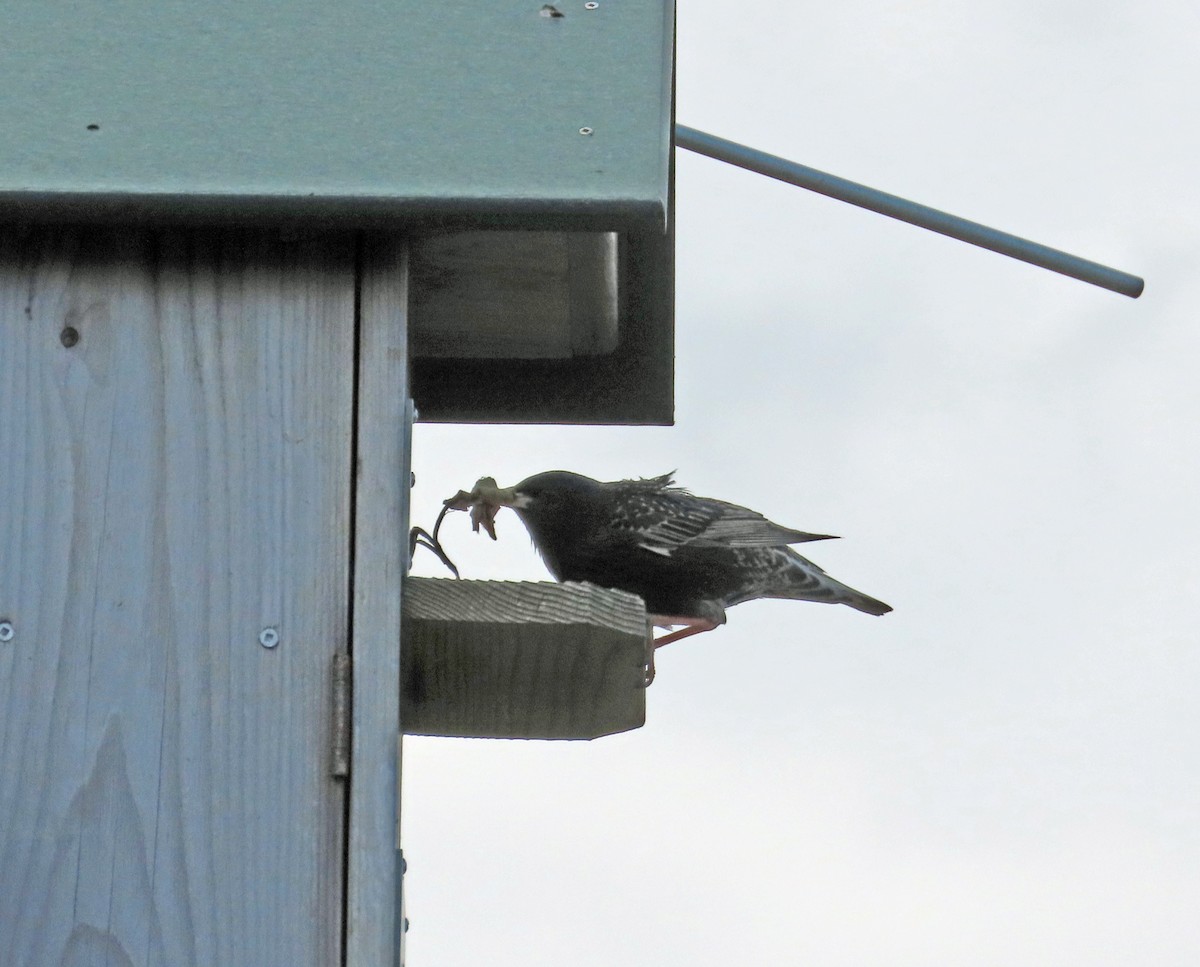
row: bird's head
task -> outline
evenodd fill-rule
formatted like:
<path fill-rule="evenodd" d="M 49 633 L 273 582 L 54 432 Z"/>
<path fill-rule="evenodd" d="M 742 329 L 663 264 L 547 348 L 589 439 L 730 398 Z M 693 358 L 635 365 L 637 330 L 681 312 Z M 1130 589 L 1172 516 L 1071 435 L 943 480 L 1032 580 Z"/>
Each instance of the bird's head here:
<path fill-rule="evenodd" d="M 599 489 L 599 483 L 591 478 L 565 471 L 549 471 L 532 476 L 511 487 L 501 489 L 491 477 L 481 478 L 470 492 L 462 491 L 445 502 L 451 509 L 470 510 L 474 531 L 481 526 L 496 540 L 494 520 L 500 508 L 509 507 L 515 510 L 529 526 L 534 521 L 544 520 L 584 501 Z"/>
<path fill-rule="evenodd" d="M 599 490 L 598 482 L 586 476 L 566 471 L 556 470 L 534 475 L 502 492 L 502 505 L 512 507 L 519 512 L 542 513 L 589 498 Z"/>

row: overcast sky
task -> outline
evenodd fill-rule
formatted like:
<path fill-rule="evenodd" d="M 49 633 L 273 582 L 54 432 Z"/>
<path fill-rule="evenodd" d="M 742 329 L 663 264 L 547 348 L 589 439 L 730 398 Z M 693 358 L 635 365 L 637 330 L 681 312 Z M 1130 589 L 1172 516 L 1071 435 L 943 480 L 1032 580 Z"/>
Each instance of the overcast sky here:
<path fill-rule="evenodd" d="M 406 740 L 404 830 L 413 967 L 729 967 L 740 964 L 1193 967 L 1200 962 L 1200 709 L 1197 335 L 1200 331 L 1200 17 L 1194 4 L 1067 0 L 825 4 L 691 0 L 679 10 L 678 120 L 1143 276 L 1148 288 L 1137 302 L 681 151 L 677 176 L 677 425 L 670 428 L 417 427 L 414 521 L 431 522 L 442 498 L 488 473 L 505 485 L 555 467 L 611 479 L 675 470 L 689 489 L 751 506 L 785 525 L 843 536 L 807 552 L 832 575 L 896 607 L 884 618 L 801 601 L 741 604 L 724 628 L 663 650 L 644 729 L 586 744 L 417 738 Z M 444 529 L 449 551 L 469 578 L 541 579 L 547 576 L 516 517 L 502 512 L 495 545 L 454 519 Z M 444 574 L 429 555 L 415 573 Z"/>

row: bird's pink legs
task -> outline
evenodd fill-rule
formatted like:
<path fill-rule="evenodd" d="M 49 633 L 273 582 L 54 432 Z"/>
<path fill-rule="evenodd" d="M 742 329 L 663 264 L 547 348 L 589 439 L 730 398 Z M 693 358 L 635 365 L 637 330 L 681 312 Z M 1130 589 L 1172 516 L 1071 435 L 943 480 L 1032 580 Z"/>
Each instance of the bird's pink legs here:
<path fill-rule="evenodd" d="M 676 616 L 670 616 L 650 615 L 649 620 L 654 627 L 666 627 L 683 625 L 679 630 L 673 631 L 654 640 L 654 647 L 658 648 L 677 640 L 697 634 L 713 630 L 719 626 L 717 622 L 707 619 Z"/>
<path fill-rule="evenodd" d="M 652 627 L 668 627 L 682 625 L 678 630 L 670 632 L 652 641 L 653 648 L 650 650 L 645 683 L 647 687 L 653 682 L 655 675 L 654 650 L 672 642 L 697 634 L 707 632 L 719 627 L 718 623 L 709 619 L 678 616 L 649 615 L 648 619 Z"/>

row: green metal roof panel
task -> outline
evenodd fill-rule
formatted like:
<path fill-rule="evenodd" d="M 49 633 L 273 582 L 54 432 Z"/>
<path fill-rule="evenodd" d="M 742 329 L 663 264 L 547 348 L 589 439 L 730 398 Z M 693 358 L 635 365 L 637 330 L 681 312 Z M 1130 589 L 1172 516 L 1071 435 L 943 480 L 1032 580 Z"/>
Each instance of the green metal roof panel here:
<path fill-rule="evenodd" d="M 7 0 L 0 53 L 0 211 L 236 217 L 265 213 L 358 217 L 447 217 L 492 224 L 545 224 L 545 218 L 600 227 L 666 224 L 674 10 L 671 0 L 574 0 L 555 4 L 560 16 L 547 15 L 540 2 L 432 2 L 428 0 L 292 0 L 286 3 L 206 0 L 78 0 L 69 5 L 44 0 Z"/>

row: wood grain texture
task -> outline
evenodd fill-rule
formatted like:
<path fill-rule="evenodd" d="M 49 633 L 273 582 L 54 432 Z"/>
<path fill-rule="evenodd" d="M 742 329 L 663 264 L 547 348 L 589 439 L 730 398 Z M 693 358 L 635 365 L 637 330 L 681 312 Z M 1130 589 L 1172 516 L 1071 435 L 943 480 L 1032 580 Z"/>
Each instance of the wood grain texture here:
<path fill-rule="evenodd" d="M 648 657 L 648 627 L 644 604 L 636 595 L 575 583 L 461 581 L 410 577 L 406 585 L 402 663 L 404 731 L 411 734 L 508 738 L 590 739 L 639 727 L 645 722 L 644 665 Z"/>
<path fill-rule="evenodd" d="M 353 246 L 336 238 L 284 244 L 268 234 L 187 235 L 49 229 L 0 235 L 0 612 L 17 630 L 0 652 L 0 960 L 6 965 L 330 965 L 340 957 L 344 787 L 329 777 L 330 655 L 344 643 L 347 620 L 350 423 L 353 367 Z M 278 631 L 278 646 L 265 649 L 258 636 L 267 627 Z M 60 338 L 65 326 L 79 333 L 71 349 Z"/>
<path fill-rule="evenodd" d="M 399 682 L 402 583 L 407 567 L 407 540 L 412 410 L 408 397 L 407 310 L 407 248 L 402 238 L 368 237 L 362 247 L 359 333 L 358 446 L 356 461 L 355 546 L 352 657 L 353 678 L 352 747 L 347 902 L 347 966 L 372 967 L 397 964 L 402 943 L 398 917 L 400 877 L 397 829 L 399 814 L 397 743 L 400 735 Z"/>

